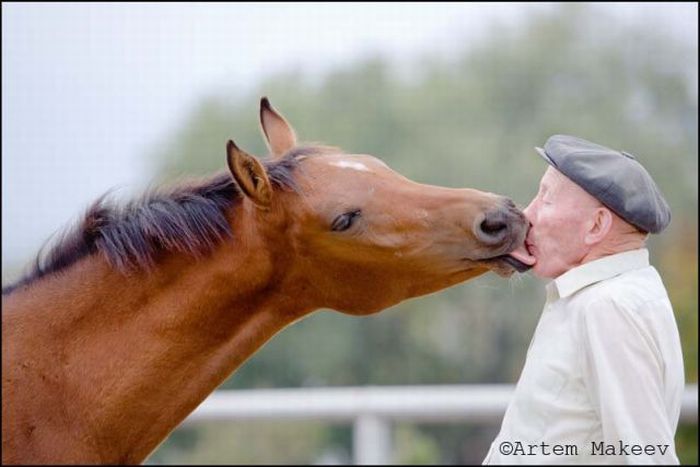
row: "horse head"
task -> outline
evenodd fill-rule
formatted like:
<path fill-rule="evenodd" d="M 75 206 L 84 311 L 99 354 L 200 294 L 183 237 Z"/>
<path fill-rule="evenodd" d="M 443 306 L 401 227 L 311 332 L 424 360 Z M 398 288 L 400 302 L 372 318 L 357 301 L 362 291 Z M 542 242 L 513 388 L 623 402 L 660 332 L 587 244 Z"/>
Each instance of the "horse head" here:
<path fill-rule="evenodd" d="M 285 118 L 263 97 L 260 108 L 260 123 L 273 163 L 282 163 L 293 169 L 295 190 L 276 190 L 272 185 L 264 164 L 229 141 L 227 147 L 228 165 L 243 194 L 255 227 L 271 249 L 280 252 L 279 263 L 287 265 L 286 275 L 300 282 L 303 294 L 314 296 L 315 305 L 352 314 L 370 314 L 409 298 L 433 292 L 477 276 L 491 270 L 504 277 L 510 276 L 518 265 L 507 255 L 523 243 L 529 224 L 510 198 L 469 188 L 455 189 L 417 183 L 397 173 L 376 157 L 364 154 L 349 154 L 335 148 L 319 146 L 299 146 L 295 131 Z"/>

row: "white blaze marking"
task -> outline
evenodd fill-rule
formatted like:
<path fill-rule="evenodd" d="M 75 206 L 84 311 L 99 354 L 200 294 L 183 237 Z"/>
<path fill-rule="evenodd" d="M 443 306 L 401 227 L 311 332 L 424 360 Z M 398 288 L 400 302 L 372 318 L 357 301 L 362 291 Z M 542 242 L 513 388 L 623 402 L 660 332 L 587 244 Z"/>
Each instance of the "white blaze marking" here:
<path fill-rule="evenodd" d="M 362 163 L 354 161 L 344 161 L 342 160 L 337 162 L 330 162 L 330 164 L 338 167 L 345 168 L 349 168 L 354 170 L 363 171 L 370 171 L 370 169 Z"/>

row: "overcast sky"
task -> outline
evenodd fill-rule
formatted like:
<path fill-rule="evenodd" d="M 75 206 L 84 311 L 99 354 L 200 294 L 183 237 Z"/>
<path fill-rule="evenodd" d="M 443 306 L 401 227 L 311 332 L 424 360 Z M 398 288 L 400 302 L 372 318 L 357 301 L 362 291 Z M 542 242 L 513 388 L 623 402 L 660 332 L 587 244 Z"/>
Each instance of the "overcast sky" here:
<path fill-rule="evenodd" d="M 548 4 L 435 4 L 324 4 L 312 3 L 290 4 L 103 4 L 56 4 L 2 3 L 2 263 L 4 267 L 30 260 L 50 234 L 75 220 L 91 201 L 112 187 L 122 187 L 122 195 L 141 191 L 153 175 L 147 155 L 174 129 L 200 97 L 221 89 L 243 95 L 265 76 L 283 70 L 302 67 L 312 76 L 322 76 L 327 70 L 356 61 L 369 54 L 380 54 L 404 64 L 427 53 L 448 57 L 498 22 L 500 28 L 514 27 L 528 15 L 552 6 Z M 646 22 L 697 46 L 697 4 L 627 4 L 597 4 L 625 21 Z M 256 109 L 251 109 L 251 124 L 256 124 Z"/>

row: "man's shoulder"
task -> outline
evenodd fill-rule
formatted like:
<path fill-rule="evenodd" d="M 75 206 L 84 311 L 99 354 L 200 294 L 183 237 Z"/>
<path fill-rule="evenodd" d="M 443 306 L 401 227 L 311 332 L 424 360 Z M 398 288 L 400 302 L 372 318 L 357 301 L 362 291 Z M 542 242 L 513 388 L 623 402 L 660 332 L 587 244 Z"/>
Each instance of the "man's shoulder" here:
<path fill-rule="evenodd" d="M 596 309 L 607 305 L 626 310 L 636 310 L 652 302 L 668 302 L 668 295 L 662 280 L 655 268 L 651 266 L 627 271 L 616 276 L 594 283 L 578 292 L 576 299 L 579 303 L 591 309 Z"/>
<path fill-rule="evenodd" d="M 653 266 L 632 270 L 589 286 L 575 297 L 579 301 L 572 315 L 577 335 L 582 336 L 583 342 L 590 342 L 591 336 L 595 335 L 595 341 L 613 343 L 619 350 L 623 346 L 636 346 L 645 345 L 647 349 L 652 349 L 657 355 L 664 350 L 659 347 L 681 349 L 673 308 L 660 277 Z"/>

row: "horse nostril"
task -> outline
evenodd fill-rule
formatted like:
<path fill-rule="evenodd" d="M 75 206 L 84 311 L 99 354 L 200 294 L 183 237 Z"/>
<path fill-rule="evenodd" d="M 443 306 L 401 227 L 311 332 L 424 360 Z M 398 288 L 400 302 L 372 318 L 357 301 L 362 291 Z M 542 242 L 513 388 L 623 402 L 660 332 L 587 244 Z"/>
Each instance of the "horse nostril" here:
<path fill-rule="evenodd" d="M 490 245 L 495 245 L 501 243 L 506 237 L 509 230 L 509 225 L 507 222 L 509 218 L 508 213 L 502 210 L 486 212 L 482 218 L 478 220 L 474 227 L 475 234 L 480 241 Z"/>
<path fill-rule="evenodd" d="M 486 218 L 480 225 L 480 230 L 490 236 L 493 236 L 498 234 L 507 228 L 507 224 L 501 220 L 490 219 Z"/>

